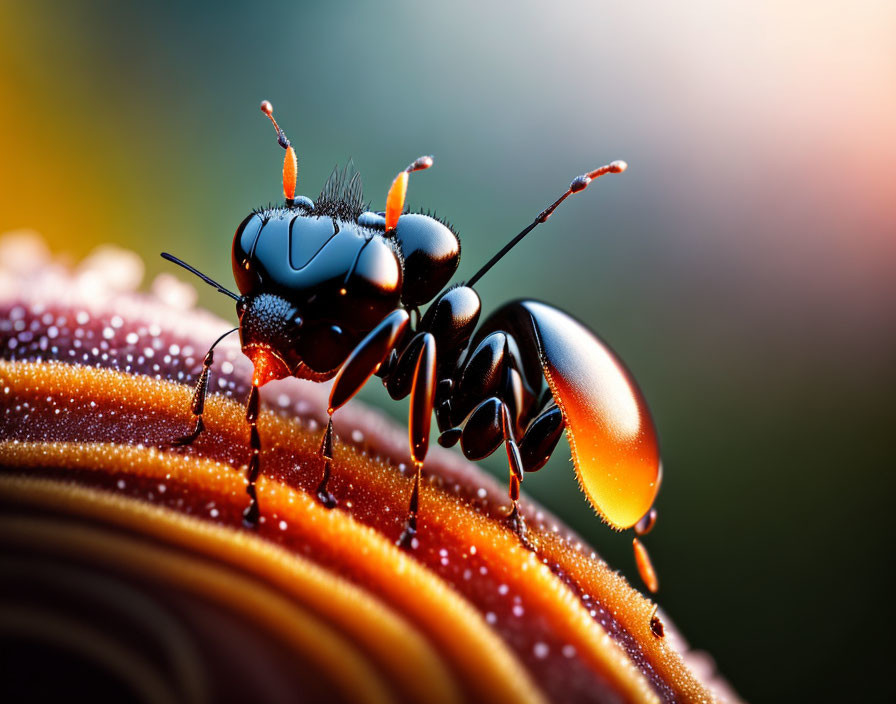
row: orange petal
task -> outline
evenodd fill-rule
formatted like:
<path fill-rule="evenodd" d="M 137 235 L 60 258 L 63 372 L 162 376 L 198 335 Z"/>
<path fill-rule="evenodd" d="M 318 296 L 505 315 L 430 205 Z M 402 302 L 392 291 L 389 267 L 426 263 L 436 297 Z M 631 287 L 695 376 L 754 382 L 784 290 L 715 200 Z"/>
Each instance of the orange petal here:
<path fill-rule="evenodd" d="M 50 624 L 69 639 L 77 635 L 98 652 L 119 654 L 118 662 L 154 664 L 135 682 L 168 688 L 203 681 L 207 691 L 246 694 L 265 701 L 267 687 L 301 685 L 336 700 L 467 701 L 709 701 L 714 692 L 690 670 L 667 619 L 663 638 L 650 627 L 657 608 L 557 522 L 523 496 L 534 551 L 526 550 L 504 524 L 506 491 L 453 453 L 434 447 L 427 459 L 421 491 L 418 549 L 406 552 L 394 547 L 404 520 L 412 480 L 405 432 L 352 401 L 337 413 L 332 488 L 339 508 L 326 511 L 314 497 L 322 466 L 317 456 L 327 404 L 326 387 L 284 379 L 263 389 L 268 408 L 258 419 L 263 448 L 258 493 L 263 518 L 257 532 L 242 527 L 248 438 L 243 405 L 253 370 L 234 341 L 217 347 L 206 411 L 206 432 L 191 447 L 176 451 L 167 441 L 189 429 L 191 388 L 206 348 L 227 325 L 205 313 L 168 307 L 155 298 L 97 289 L 97 276 L 81 281 L 50 265 L 30 268 L 29 278 L 0 294 L 0 480 L 2 555 L 30 554 L 41 563 L 41 574 L 78 574 L 117 593 L 137 593 L 162 615 L 132 632 L 154 633 L 154 623 L 171 622 L 183 637 L 170 646 L 183 655 L 165 669 L 138 656 L 148 649 L 144 638 L 122 636 L 127 647 L 106 647 L 121 620 L 71 623 L 94 611 L 76 608 Z M 51 594 L 59 605 L 62 580 L 22 584 L 20 595 Z M 71 603 L 90 598 L 92 590 L 70 589 Z M 48 623 L 22 611 L 29 628 Z M 208 652 L 208 661 L 189 657 L 189 652 Z"/>

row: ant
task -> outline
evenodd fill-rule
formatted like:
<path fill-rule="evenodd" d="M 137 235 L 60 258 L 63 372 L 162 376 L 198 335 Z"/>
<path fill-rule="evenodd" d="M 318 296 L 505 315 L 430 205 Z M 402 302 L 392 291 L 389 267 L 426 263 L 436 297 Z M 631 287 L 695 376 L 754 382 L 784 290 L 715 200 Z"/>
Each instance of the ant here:
<path fill-rule="evenodd" d="M 409 439 L 415 478 L 399 547 L 412 548 L 417 530 L 420 477 L 429 444 L 431 418 L 435 412 L 441 446 L 459 444 L 468 460 L 480 460 L 504 445 L 508 457 L 510 510 L 505 521 L 528 547 L 527 527 L 518 502 L 523 477 L 544 467 L 565 428 L 577 477 L 591 505 L 610 527 L 647 533 L 655 521 L 654 503 L 662 473 L 656 434 L 646 402 L 624 365 L 595 334 L 564 311 L 531 299 L 506 303 L 477 326 L 482 304 L 473 286 L 534 228 L 545 222 L 562 202 L 602 175 L 623 173 L 627 163 L 618 160 L 575 178 L 568 188 L 467 281 L 445 289 L 461 259 L 459 237 L 444 222 L 425 214 L 404 212 L 409 174 L 432 167 L 432 157 L 420 157 L 398 174 L 389 189 L 384 212 L 366 210 L 357 172 L 348 181 L 334 172 L 316 201 L 296 195 L 297 155 L 265 100 L 260 109 L 269 118 L 286 153 L 283 168 L 284 205 L 255 210 L 237 227 L 232 246 L 232 265 L 239 296 L 169 253 L 161 254 L 235 300 L 240 325 L 219 337 L 208 350 L 191 402 L 195 428 L 174 444 L 189 445 L 204 431 L 203 412 L 215 346 L 226 336 L 239 330 L 243 352 L 254 364 L 254 375 L 246 409 L 251 451 L 244 524 L 256 528 L 260 513 L 255 484 L 260 470 L 259 386 L 289 376 L 320 382 L 334 379 L 328 406 L 329 419 L 319 450 L 323 470 L 316 497 L 329 509 L 338 503 L 329 490 L 333 441 L 332 416 L 376 373 L 394 400 L 410 396 Z M 649 563 L 644 547 L 635 539 L 639 567 Z M 429 304 L 422 316 L 418 307 Z"/>

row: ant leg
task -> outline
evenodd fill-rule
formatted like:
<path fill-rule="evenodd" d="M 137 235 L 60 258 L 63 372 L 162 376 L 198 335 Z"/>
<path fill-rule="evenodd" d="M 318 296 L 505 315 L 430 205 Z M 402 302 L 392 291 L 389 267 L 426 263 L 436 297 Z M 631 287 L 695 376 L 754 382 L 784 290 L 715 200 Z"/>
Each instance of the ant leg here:
<path fill-rule="evenodd" d="M 431 333 L 421 333 L 422 342 L 415 366 L 411 391 L 409 421 L 409 435 L 411 456 L 416 472 L 404 529 L 396 544 L 405 549 L 413 547 L 418 528 L 417 522 L 421 473 L 428 447 L 431 421 L 435 397 L 436 379 L 436 341 Z"/>
<path fill-rule="evenodd" d="M 321 445 L 319 452 L 319 456 L 323 462 L 324 468 L 322 479 L 317 489 L 317 496 L 320 502 L 327 508 L 334 508 L 337 504 L 335 497 L 328 491 L 328 484 L 331 473 L 331 466 L 333 450 L 332 437 L 333 433 L 332 418 L 332 412 L 329 416 L 326 430 Z"/>
<path fill-rule="evenodd" d="M 328 490 L 333 450 L 332 436 L 333 432 L 332 417 L 336 410 L 346 403 L 380 367 L 393 350 L 407 328 L 410 315 L 403 309 L 397 309 L 385 317 L 354 349 L 337 374 L 331 392 L 328 411 L 328 422 L 319 453 L 324 465 L 323 476 L 317 490 L 317 495 L 322 504 L 328 508 L 336 507 L 336 499 Z"/>
<path fill-rule="evenodd" d="M 519 444 L 524 472 L 536 472 L 545 465 L 552 454 L 563 433 L 565 426 L 562 413 L 558 407 L 552 403 L 535 418 L 528 426 Z"/>
<path fill-rule="evenodd" d="M 187 446 L 196 440 L 205 428 L 203 420 L 204 405 L 207 394 L 210 371 L 214 356 L 213 352 L 215 347 L 228 335 L 240 328 L 235 328 L 223 334 L 212 344 L 205 357 L 202 371 L 197 382 L 191 401 L 191 410 L 196 419 L 193 430 L 189 434 L 177 438 L 172 441 L 173 446 Z"/>
<path fill-rule="evenodd" d="M 514 437 L 513 430 L 508 408 L 502 402 L 502 428 L 510 473 L 509 484 L 509 497 L 511 501 L 511 510 L 505 520 L 513 531 L 517 534 L 523 544 L 528 548 L 532 547 L 528 537 L 528 529 L 524 518 L 519 508 L 519 497 L 520 485 L 523 479 L 523 464 L 519 448 Z"/>
<path fill-rule="evenodd" d="M 246 489 L 249 499 L 249 504 L 243 514 L 243 522 L 246 527 L 257 528 L 260 515 L 255 485 L 260 469 L 260 461 L 261 443 L 257 425 L 259 410 L 259 390 L 257 385 L 253 383 L 247 402 L 246 419 L 250 427 L 250 445 L 251 453 L 248 467 L 247 478 L 248 482 Z"/>

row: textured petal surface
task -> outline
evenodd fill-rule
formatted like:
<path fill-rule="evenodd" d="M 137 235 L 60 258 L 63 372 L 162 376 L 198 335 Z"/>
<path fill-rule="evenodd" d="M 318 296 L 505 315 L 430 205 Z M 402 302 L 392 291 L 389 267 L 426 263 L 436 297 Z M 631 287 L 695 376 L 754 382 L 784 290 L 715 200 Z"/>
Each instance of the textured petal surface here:
<path fill-rule="evenodd" d="M 552 517 L 524 499 L 534 550 L 525 550 L 503 524 L 505 491 L 454 454 L 434 448 L 427 461 L 421 495 L 419 543 L 409 552 L 396 549 L 412 480 L 405 432 L 353 401 L 337 414 L 333 490 L 339 508 L 327 511 L 312 497 L 321 472 L 317 455 L 328 388 L 290 379 L 267 385 L 260 425 L 263 448 L 259 496 L 263 517 L 257 532 L 242 528 L 248 436 L 242 405 L 252 369 L 234 344 L 221 343 L 213 370 L 205 433 L 191 448 L 176 450 L 167 442 L 190 427 L 189 398 L 206 348 L 228 325 L 208 314 L 187 309 L 189 300 L 175 284 L 157 285 L 154 296 L 136 295 L 113 285 L 114 255 L 100 264 L 70 272 L 47 259 L 37 266 L 0 271 L 0 483 L 2 563 L 9 587 L 3 598 L 4 625 L 91 657 L 89 666 L 112 672 L 150 700 L 216 701 L 224 694 L 263 701 L 704 701 L 735 697 L 710 676 L 698 677 L 688 664 L 692 657 L 665 618 L 662 637 L 650 627 L 657 608 Z"/>

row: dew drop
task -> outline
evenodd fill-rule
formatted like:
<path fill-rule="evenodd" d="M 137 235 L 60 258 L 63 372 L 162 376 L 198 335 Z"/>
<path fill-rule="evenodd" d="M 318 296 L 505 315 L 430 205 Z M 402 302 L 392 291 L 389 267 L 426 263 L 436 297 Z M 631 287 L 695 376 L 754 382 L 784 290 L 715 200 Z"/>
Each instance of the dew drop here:
<path fill-rule="evenodd" d="M 634 528 L 637 535 L 642 537 L 648 534 L 654 528 L 657 518 L 657 512 L 655 508 L 651 508 L 637 523 Z"/>

